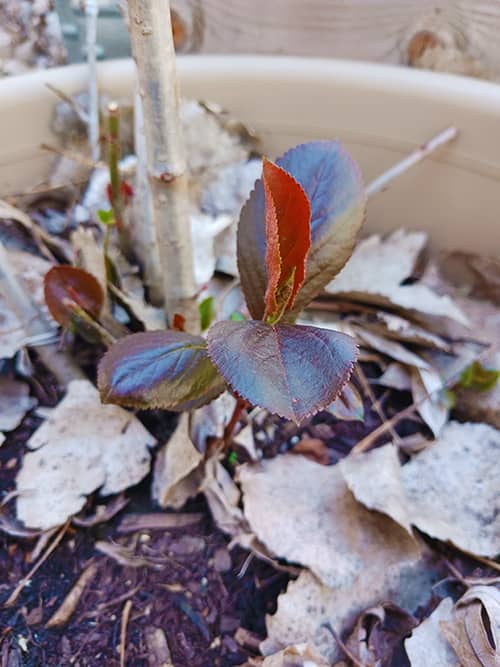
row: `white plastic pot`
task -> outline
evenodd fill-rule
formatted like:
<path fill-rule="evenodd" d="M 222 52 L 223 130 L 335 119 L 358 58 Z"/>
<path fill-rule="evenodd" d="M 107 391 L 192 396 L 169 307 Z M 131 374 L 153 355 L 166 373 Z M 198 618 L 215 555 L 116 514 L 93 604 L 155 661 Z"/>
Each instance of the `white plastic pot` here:
<path fill-rule="evenodd" d="M 490 254 L 500 253 L 500 86 L 460 77 L 379 65 L 341 61 L 272 57 L 202 56 L 178 57 L 182 95 L 216 102 L 253 127 L 262 138 L 265 152 L 272 157 L 300 142 L 321 138 L 340 138 L 361 166 L 366 182 L 378 175 L 417 145 L 453 123 L 460 129 L 460 137 L 449 148 L 414 168 L 393 184 L 389 190 L 370 200 L 367 231 L 386 231 L 400 227 L 429 230 L 434 248 L 463 249 Z M 39 148 L 41 143 L 55 143 L 49 127 L 56 97 L 45 85 L 49 83 L 70 95 L 86 86 L 86 67 L 78 65 L 35 73 L 0 81 L 0 196 L 21 192 L 44 180 L 54 157 Z M 132 61 L 110 61 L 99 65 L 100 89 L 118 97 L 132 94 L 134 69 Z"/>

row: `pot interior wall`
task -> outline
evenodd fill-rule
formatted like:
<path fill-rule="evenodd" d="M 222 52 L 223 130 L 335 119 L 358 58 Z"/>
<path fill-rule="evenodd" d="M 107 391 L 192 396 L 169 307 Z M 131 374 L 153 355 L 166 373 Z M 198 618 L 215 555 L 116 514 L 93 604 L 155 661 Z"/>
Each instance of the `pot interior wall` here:
<path fill-rule="evenodd" d="M 389 190 L 370 200 L 367 230 L 385 232 L 402 226 L 429 231 L 434 248 L 462 249 L 496 255 L 500 249 L 500 86 L 471 79 L 392 67 L 326 60 L 255 57 L 207 56 L 178 57 L 182 93 L 186 96 L 216 102 L 250 125 L 263 140 L 263 150 L 272 158 L 297 143 L 313 139 L 340 138 L 359 163 L 367 183 L 416 146 L 451 124 L 459 127 L 460 137 L 448 148 L 414 168 L 393 184 Z M 39 145 L 56 141 L 51 129 L 52 110 L 57 98 L 47 87 L 47 82 L 69 95 L 86 88 L 86 66 L 72 66 L 0 81 L 0 196 L 14 195 L 31 189 L 47 180 L 54 157 Z M 99 76 L 101 90 L 116 98 L 132 96 L 134 72 L 132 61 L 112 61 L 100 64 Z"/>

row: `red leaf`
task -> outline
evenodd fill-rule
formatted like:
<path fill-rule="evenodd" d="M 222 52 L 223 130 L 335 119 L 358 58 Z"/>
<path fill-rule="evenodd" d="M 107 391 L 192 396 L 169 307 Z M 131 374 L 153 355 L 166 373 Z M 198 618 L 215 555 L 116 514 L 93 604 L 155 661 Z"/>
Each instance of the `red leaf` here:
<path fill-rule="evenodd" d="M 72 324 L 73 312 L 67 305 L 68 300 L 76 304 L 96 319 L 98 319 L 104 302 L 104 296 L 102 288 L 96 278 L 85 270 L 71 266 L 55 266 L 48 271 L 44 279 L 44 294 L 46 303 L 53 318 L 64 327 L 68 328 Z"/>
<path fill-rule="evenodd" d="M 310 224 L 311 218 L 311 208 L 308 198 L 300 184 L 285 170 L 265 158 L 263 158 L 263 178 L 266 206 L 266 264 L 268 280 L 265 298 L 266 309 L 264 319 L 273 322 L 277 321 L 286 310 L 291 308 L 297 294 L 305 279 L 306 258 L 311 244 Z"/>
<path fill-rule="evenodd" d="M 186 320 L 184 316 L 178 313 L 175 313 L 173 317 L 172 325 L 172 329 L 176 331 L 182 332 L 186 331 L 185 327 L 186 323 Z"/>

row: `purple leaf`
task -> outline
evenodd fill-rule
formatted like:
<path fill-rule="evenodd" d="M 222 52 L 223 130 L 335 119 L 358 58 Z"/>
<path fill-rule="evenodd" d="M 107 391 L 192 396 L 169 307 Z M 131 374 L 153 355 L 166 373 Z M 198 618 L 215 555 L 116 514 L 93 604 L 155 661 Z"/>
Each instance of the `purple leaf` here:
<path fill-rule="evenodd" d="M 365 216 L 366 196 L 358 167 L 337 141 L 316 141 L 299 145 L 290 150 L 277 160 L 276 164 L 292 175 L 305 191 L 311 206 L 311 247 L 307 260 L 305 281 L 297 295 L 291 312 L 294 317 L 306 306 L 341 269 L 349 258 Z M 265 309 L 265 296 L 267 284 L 266 258 L 266 210 L 265 195 L 262 181 L 260 178 L 242 210 L 238 230 L 238 263 L 242 287 L 249 310 L 254 319 L 262 319 Z"/>
<path fill-rule="evenodd" d="M 160 408 L 179 411 L 193 409 L 209 402 L 218 396 L 225 388 L 225 383 L 208 357 L 205 340 L 201 337 L 171 330 L 132 334 L 116 342 L 104 356 L 99 366 L 98 377 L 98 385 L 103 403 L 116 403 L 121 405 L 139 408 Z"/>
<path fill-rule="evenodd" d="M 297 422 L 329 405 L 337 396 L 349 378 L 356 358 L 357 348 L 353 338 L 337 332 L 314 327 L 281 324 L 269 325 L 259 321 L 239 322 L 226 321 L 215 324 L 209 331 L 207 340 L 209 356 L 221 374 L 236 392 L 251 403 L 265 408 L 272 412 Z"/>

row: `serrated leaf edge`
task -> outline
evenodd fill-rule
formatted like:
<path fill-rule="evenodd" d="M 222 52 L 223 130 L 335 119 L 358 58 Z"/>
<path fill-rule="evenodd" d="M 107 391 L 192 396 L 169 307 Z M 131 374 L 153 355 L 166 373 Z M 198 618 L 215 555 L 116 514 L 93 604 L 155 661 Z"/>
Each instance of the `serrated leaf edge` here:
<path fill-rule="evenodd" d="M 298 425 L 307 419 L 315 415 L 329 406 L 332 402 L 336 400 L 351 377 L 359 354 L 359 345 L 355 342 L 355 359 L 350 363 L 346 373 L 344 381 L 334 397 L 318 406 L 317 409 L 312 410 L 304 415 L 300 420 L 292 419 L 288 416 L 283 414 L 278 411 L 269 409 L 269 408 L 258 403 L 254 403 L 233 385 L 233 383 L 224 376 L 210 352 L 210 346 L 207 340 L 207 355 L 210 359 L 220 375 L 236 395 L 241 397 L 248 401 L 251 405 L 265 410 L 271 414 L 275 414 L 282 418 L 293 422 Z M 266 325 L 271 327 L 274 325 Z M 322 327 L 314 327 L 320 329 Z"/>

